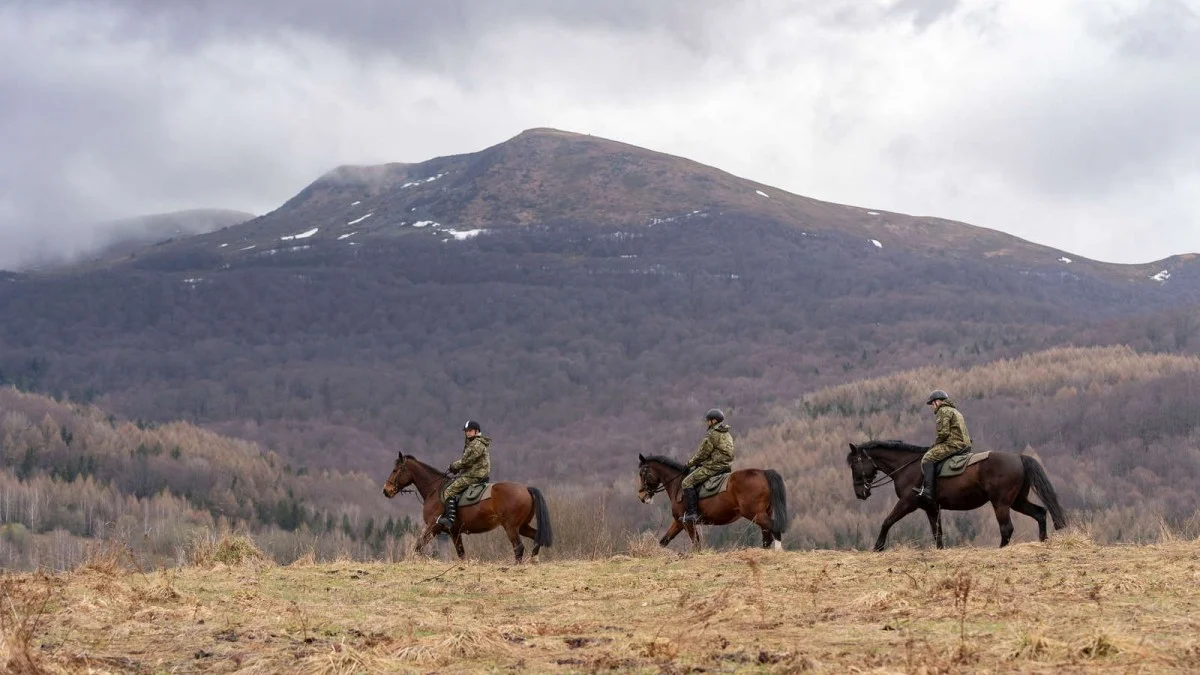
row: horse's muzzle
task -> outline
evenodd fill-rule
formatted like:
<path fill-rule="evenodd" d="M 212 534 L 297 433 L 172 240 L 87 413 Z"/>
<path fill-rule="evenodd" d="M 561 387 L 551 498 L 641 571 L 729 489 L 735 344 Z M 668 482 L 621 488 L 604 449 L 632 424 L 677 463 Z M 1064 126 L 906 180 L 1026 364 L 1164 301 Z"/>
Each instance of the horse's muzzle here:
<path fill-rule="evenodd" d="M 388 498 L 392 498 L 396 495 L 398 491 L 394 486 L 390 484 L 386 484 L 383 489 L 384 496 Z"/>
<path fill-rule="evenodd" d="M 866 500 L 870 497 L 871 493 L 871 488 L 864 486 L 857 486 L 855 489 L 856 498 L 860 500 Z"/>
<path fill-rule="evenodd" d="M 651 504 L 654 498 L 654 494 L 644 490 L 639 490 L 638 497 L 641 502 L 645 504 Z"/>

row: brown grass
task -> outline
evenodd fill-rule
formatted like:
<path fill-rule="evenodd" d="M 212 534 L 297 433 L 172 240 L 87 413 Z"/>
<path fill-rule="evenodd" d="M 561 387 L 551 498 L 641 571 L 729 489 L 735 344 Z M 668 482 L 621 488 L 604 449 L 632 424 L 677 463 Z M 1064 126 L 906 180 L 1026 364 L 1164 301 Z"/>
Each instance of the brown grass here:
<path fill-rule="evenodd" d="M 1018 544 L 1006 549 L 899 550 L 883 553 L 817 551 L 798 553 L 750 550 L 686 556 L 625 557 L 524 566 L 470 561 L 452 565 L 425 558 L 394 565 L 348 561 L 287 567 L 225 564 L 146 573 L 90 565 L 62 575 L 19 575 L 3 578 L 0 660 L 9 672 L 293 672 L 320 673 L 466 671 L 670 672 L 742 670 L 764 672 L 1001 672 L 1188 671 L 1200 668 L 1195 607 L 1200 601 L 1199 542 L 1120 547 L 1086 545 L 1078 534 L 1041 544 Z"/>

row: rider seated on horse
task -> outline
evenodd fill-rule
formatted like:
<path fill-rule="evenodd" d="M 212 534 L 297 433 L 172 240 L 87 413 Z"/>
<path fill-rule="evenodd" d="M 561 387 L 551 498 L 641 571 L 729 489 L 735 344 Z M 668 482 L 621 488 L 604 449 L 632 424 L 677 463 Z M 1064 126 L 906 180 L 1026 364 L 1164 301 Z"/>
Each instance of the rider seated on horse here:
<path fill-rule="evenodd" d="M 926 403 L 933 408 L 936 420 L 936 439 L 934 444 L 921 459 L 921 467 L 923 475 L 923 485 L 918 489 L 914 489 L 919 499 L 928 503 L 936 503 L 935 492 L 937 465 L 952 456 L 971 449 L 971 439 L 963 416 L 945 391 L 939 389 L 933 391 Z"/>
<path fill-rule="evenodd" d="M 724 413 L 718 409 L 711 409 L 705 416 L 708 430 L 698 450 L 688 462 L 687 467 L 692 471 L 682 480 L 683 494 L 686 510 L 682 523 L 696 523 L 699 519 L 699 504 L 698 487 L 714 476 L 732 471 L 734 444 L 730 426 L 724 422 Z"/>
<path fill-rule="evenodd" d="M 465 438 L 463 456 L 449 466 L 447 473 L 458 474 L 444 489 L 442 495 L 445 504 L 443 515 L 436 521 L 445 531 L 450 532 L 456 520 L 458 499 L 463 492 L 473 484 L 489 481 L 490 472 L 490 459 L 488 449 L 492 439 L 482 436 L 480 423 L 470 419 L 464 426 Z"/>

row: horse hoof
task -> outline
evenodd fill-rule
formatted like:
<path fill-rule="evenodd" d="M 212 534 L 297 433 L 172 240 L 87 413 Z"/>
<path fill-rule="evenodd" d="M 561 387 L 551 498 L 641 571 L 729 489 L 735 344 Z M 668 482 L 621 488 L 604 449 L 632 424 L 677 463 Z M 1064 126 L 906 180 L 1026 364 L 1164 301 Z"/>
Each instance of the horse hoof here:
<path fill-rule="evenodd" d="M 773 540 L 771 547 L 773 551 L 782 551 L 783 547 L 781 541 L 777 540 Z"/>
<path fill-rule="evenodd" d="M 529 564 L 534 565 L 540 564 L 539 563 L 538 555 L 532 555 L 529 560 Z"/>

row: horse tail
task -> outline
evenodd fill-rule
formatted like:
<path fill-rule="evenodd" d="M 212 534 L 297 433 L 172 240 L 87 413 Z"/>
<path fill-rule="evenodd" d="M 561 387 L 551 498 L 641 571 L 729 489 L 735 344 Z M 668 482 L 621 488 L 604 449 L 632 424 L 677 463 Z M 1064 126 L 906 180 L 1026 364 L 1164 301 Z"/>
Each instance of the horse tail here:
<path fill-rule="evenodd" d="M 778 539 L 786 529 L 788 524 L 788 519 L 785 484 L 780 474 L 774 470 L 765 470 L 764 473 L 770 490 L 770 505 L 772 520 L 772 532 Z"/>
<path fill-rule="evenodd" d="M 553 544 L 553 532 L 546 500 L 538 488 L 534 487 L 527 487 L 533 502 L 537 524 L 536 531 L 535 545 L 549 547 Z"/>
<path fill-rule="evenodd" d="M 1037 460 L 1030 456 L 1020 455 L 1025 473 L 1025 480 L 1037 494 L 1045 504 L 1053 520 L 1055 529 L 1063 529 L 1068 524 L 1064 511 L 1058 501 L 1057 495 L 1044 470 Z"/>

